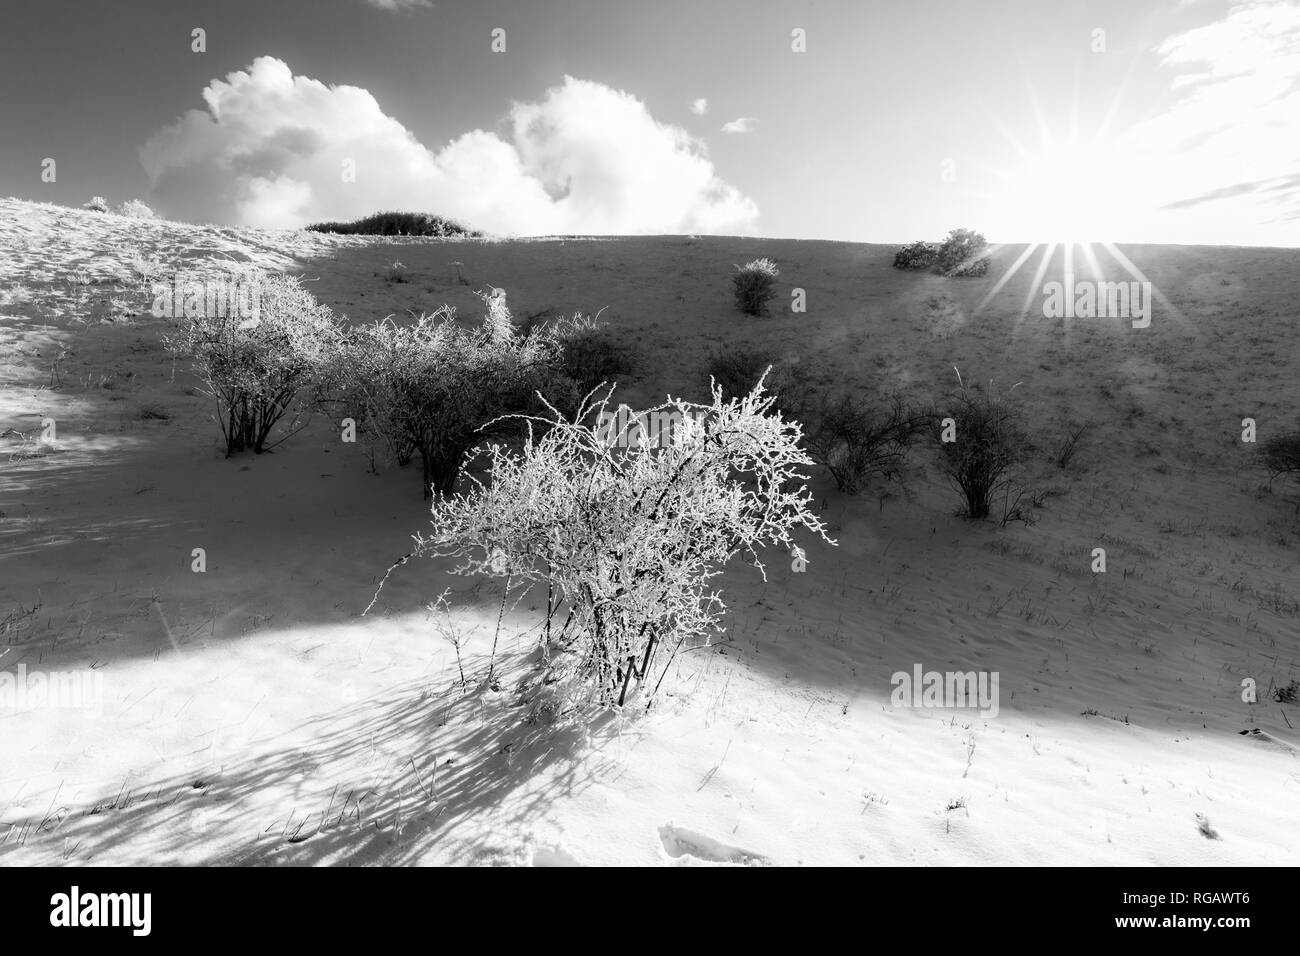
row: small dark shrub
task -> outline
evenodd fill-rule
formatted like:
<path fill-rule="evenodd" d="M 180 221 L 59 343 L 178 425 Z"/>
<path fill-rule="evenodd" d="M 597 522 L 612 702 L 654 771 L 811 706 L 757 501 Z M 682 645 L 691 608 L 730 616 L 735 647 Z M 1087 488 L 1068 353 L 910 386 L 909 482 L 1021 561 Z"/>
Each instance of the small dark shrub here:
<path fill-rule="evenodd" d="M 350 222 L 329 221 L 309 225 L 305 228 L 310 231 L 351 235 L 416 236 L 429 237 L 479 237 L 483 233 L 471 229 L 454 220 L 432 214 L 391 211 L 379 213 Z"/>
<path fill-rule="evenodd" d="M 540 331 L 546 328 L 555 326 L 561 322 L 563 318 L 559 312 L 553 308 L 549 307 L 529 312 L 525 315 L 513 317 L 516 333 L 525 336 L 535 331 Z"/>
<path fill-rule="evenodd" d="M 780 412 L 786 420 L 797 418 L 803 409 L 808 385 L 805 368 L 796 362 L 783 361 L 764 350 L 739 346 L 714 353 L 707 360 L 707 376 L 721 388 L 724 400 L 739 399 L 749 394 L 763 378 L 764 393 L 774 399 L 768 411 Z"/>
<path fill-rule="evenodd" d="M 944 470 L 950 481 L 963 497 L 965 505 L 964 516 L 977 519 L 987 517 L 994 499 L 1010 479 L 1012 470 L 1023 460 L 1028 449 L 1028 440 L 1022 426 L 1020 410 L 1008 397 L 1009 392 L 1001 395 L 994 392 L 991 383 L 987 388 L 967 387 L 958 375 L 959 387 L 940 414 L 938 437 Z M 951 434 L 953 441 L 944 441 Z"/>
<path fill-rule="evenodd" d="M 1282 476 L 1300 479 L 1300 432 L 1293 432 L 1272 437 L 1260 445 L 1260 454 L 1263 465 L 1270 475 L 1270 481 Z"/>
<path fill-rule="evenodd" d="M 775 357 L 769 352 L 744 346 L 740 346 L 719 351 L 709 356 L 707 363 L 707 373 L 723 390 L 724 399 L 747 395 L 767 369 L 775 363 Z"/>
<path fill-rule="evenodd" d="M 639 357 L 635 349 L 619 341 L 616 333 L 598 323 L 594 317 L 577 315 L 567 319 L 557 317 L 550 311 L 527 317 L 516 324 L 516 334 L 522 338 L 532 336 L 538 340 L 540 348 L 549 350 L 547 360 L 541 363 L 540 382 L 529 404 L 528 414 L 540 417 L 533 425 L 541 430 L 546 427 L 546 415 L 555 410 L 569 420 L 583 406 L 586 398 L 603 384 L 612 386 L 626 381 L 638 371 Z"/>
<path fill-rule="evenodd" d="M 934 413 L 910 405 L 898 395 L 882 402 L 867 395 L 848 391 L 842 391 L 832 395 L 822 395 L 804 419 L 805 444 L 812 458 L 828 470 L 842 492 L 855 496 L 875 479 L 893 480 L 900 475 L 911 447 L 931 427 Z"/>
<path fill-rule="evenodd" d="M 949 276 L 981 276 L 987 273 L 989 260 L 985 253 L 987 245 L 984 236 L 971 230 L 959 228 L 952 230 L 939 248 L 936 264 L 941 272 Z"/>
<path fill-rule="evenodd" d="M 896 252 L 893 263 L 893 268 L 908 270 L 930 269 L 937 263 L 939 250 L 937 244 L 922 241 L 918 241 L 903 247 Z"/>
<path fill-rule="evenodd" d="M 638 356 L 634 349 L 618 340 L 618 335 L 607 327 L 598 325 L 594 319 L 576 317 L 569 322 L 556 326 L 556 339 L 561 349 L 558 361 L 558 370 L 577 384 L 585 393 L 604 383 L 615 384 L 625 381 L 637 372 Z"/>
<path fill-rule="evenodd" d="M 767 304 L 775 295 L 775 280 L 780 275 L 776 265 L 772 260 L 765 258 L 758 258 L 742 266 L 736 266 L 737 273 L 733 278 L 733 294 L 736 307 L 743 313 L 756 316 L 762 314 Z"/>

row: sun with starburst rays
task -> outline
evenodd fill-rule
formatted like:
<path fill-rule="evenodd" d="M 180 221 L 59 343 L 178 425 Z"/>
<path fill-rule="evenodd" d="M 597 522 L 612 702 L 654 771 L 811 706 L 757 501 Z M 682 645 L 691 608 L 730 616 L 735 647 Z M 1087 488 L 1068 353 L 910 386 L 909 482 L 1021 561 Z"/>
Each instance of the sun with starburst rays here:
<path fill-rule="evenodd" d="M 990 251 L 1024 242 L 1024 248 L 1011 260 L 975 311 L 981 312 L 1026 265 L 1035 270 L 1021 309 L 1021 320 L 1032 314 L 1042 314 L 1044 292 L 1053 282 L 1065 287 L 1066 296 L 1088 283 L 1136 282 L 1147 288 L 1166 314 L 1182 318 L 1169 300 L 1113 241 L 1129 229 L 1136 211 L 1145 205 L 1125 173 L 1123 152 L 1106 140 L 1104 129 L 1091 139 L 1081 139 L 1075 128 L 1067 138 L 1054 139 L 1040 121 L 1042 140 L 1039 150 L 1029 150 L 1013 138 L 1008 137 L 1020 160 L 1012 169 L 1001 174 L 1005 184 L 994 205 L 998 212 L 988 231 L 996 241 Z"/>

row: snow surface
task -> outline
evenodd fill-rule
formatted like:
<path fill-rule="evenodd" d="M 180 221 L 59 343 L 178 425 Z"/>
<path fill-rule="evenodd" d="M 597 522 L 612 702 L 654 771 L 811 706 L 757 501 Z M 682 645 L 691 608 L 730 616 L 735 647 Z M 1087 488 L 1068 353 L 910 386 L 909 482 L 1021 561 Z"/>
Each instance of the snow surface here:
<path fill-rule="evenodd" d="M 893 271 L 890 248 L 845 243 L 685 237 L 400 243 L 162 223 L 0 200 L 0 633 L 0 671 L 71 672 L 103 682 L 94 708 L 0 709 L 0 864 L 173 863 L 623 865 L 1295 864 L 1300 846 L 1300 707 L 1271 700 L 1268 690 L 1300 677 L 1300 523 L 1292 492 L 1269 490 L 1240 437 L 1242 417 L 1255 417 L 1262 435 L 1297 426 L 1300 256 L 1295 250 L 1126 247 L 1125 252 L 1171 301 L 1144 331 L 1121 322 L 1044 320 L 1024 269 L 980 312 L 979 304 L 1021 249 L 999 249 L 988 279 L 952 280 Z M 729 629 L 715 647 L 683 657 L 658 708 L 639 720 L 604 718 L 588 729 L 525 724 L 515 688 L 529 673 L 544 596 L 527 598 L 502 626 L 500 690 L 460 691 L 447 626 L 469 638 L 467 671 L 481 676 L 497 622 L 500 584 L 451 576 L 439 561 L 415 562 L 393 573 L 369 616 L 360 617 L 384 572 L 428 520 L 416 468 L 370 471 L 366 453 L 320 419 L 268 455 L 225 458 L 209 403 L 159 343 L 167 322 L 145 315 L 144 295 L 125 282 L 135 257 L 216 274 L 226 260 L 300 272 L 318 299 L 355 322 L 454 304 L 469 318 L 482 314 L 474 289 L 505 287 L 514 313 L 594 311 L 642 352 L 642 372 L 617 395 L 633 404 L 705 395 L 700 373 L 708 350 L 744 342 L 802 356 L 822 383 L 897 381 L 918 397 L 937 398 L 962 375 L 1018 387 L 1040 445 L 1031 484 L 1049 492 L 1033 526 L 963 522 L 928 450 L 918 451 L 905 491 L 845 497 L 821 474 L 811 484 L 838 549 L 808 537 L 806 573 L 771 555 L 767 582 L 740 562 L 723 577 Z M 1000 673 L 1000 714 L 893 707 L 890 676 L 914 667 Z M 778 261 L 783 286 L 807 290 L 808 313 L 746 319 L 729 304 L 731 266 L 762 254 Z M 1068 471 L 1047 460 L 1068 422 L 1095 422 Z M 431 618 L 423 606 L 451 586 L 451 618 Z M 385 282 L 385 268 L 400 254 L 411 282 Z M 1107 549 L 1107 573 L 1091 573 L 1093 548 Z M 1257 681 L 1259 703 L 1242 702 L 1242 678 Z M 58 423 L 54 444 L 39 442 L 43 417 Z M 191 572 L 192 549 L 205 548 L 207 571 Z"/>

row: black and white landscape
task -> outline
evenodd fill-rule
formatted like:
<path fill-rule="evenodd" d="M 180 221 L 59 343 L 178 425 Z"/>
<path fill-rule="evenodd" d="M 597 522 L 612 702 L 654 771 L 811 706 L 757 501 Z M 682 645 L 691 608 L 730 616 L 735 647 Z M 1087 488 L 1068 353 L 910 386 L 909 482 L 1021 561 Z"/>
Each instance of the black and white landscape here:
<path fill-rule="evenodd" d="M 0 17 L 0 427 L 0 865 L 1294 865 L 1300 850 L 1300 93 L 1300 6 L 1289 0 L 1250 2 L 563 2 L 15 0 Z"/>

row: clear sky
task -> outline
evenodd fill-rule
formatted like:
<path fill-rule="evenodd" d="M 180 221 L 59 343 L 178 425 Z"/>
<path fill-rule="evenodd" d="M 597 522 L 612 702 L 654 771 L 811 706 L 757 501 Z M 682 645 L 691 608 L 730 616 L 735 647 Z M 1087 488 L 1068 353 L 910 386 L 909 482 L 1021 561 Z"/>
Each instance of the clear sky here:
<path fill-rule="evenodd" d="M 725 233 L 885 242 L 941 237 L 950 227 L 970 226 L 1001 242 L 1071 239 L 1300 246 L 1300 3 L 1295 0 L 983 0 L 819 0 L 815 3 L 768 0 L 446 0 L 202 0 L 5 0 L 0 27 L 0 194 L 77 205 L 98 194 L 114 203 L 138 196 L 168 216 L 196 221 L 290 226 L 393 208 L 441 212 L 502 233 Z M 206 30 L 206 52 L 193 52 L 192 29 Z M 41 181 L 44 159 L 56 160 L 56 182 Z M 491 49 L 496 28 L 504 30 L 504 53 Z"/>

